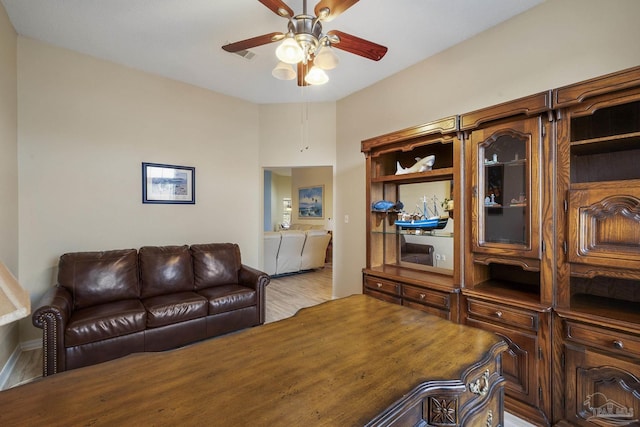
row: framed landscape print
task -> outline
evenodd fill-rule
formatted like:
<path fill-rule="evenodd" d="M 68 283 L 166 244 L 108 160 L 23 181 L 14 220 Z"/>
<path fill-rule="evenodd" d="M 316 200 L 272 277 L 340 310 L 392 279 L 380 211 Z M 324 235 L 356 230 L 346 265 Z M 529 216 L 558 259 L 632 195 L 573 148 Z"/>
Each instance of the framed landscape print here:
<path fill-rule="evenodd" d="M 324 188 L 323 184 L 318 186 L 298 188 L 298 219 L 322 219 L 324 216 Z"/>
<path fill-rule="evenodd" d="M 142 162 L 142 203 L 169 204 L 195 204 L 195 167 L 190 167 Z"/>

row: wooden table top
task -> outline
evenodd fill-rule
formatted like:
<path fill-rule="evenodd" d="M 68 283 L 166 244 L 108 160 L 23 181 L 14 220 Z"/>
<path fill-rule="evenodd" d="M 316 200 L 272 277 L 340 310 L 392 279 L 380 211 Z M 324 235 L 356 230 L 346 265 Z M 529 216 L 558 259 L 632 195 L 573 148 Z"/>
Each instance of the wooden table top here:
<path fill-rule="evenodd" d="M 355 295 L 302 310 L 294 317 L 209 340 L 173 351 L 137 354 L 93 366 L 64 372 L 0 392 L 0 425 L 119 425 L 229 425 L 322 425 L 345 426 L 365 424 L 416 387 L 435 382 L 462 378 L 467 370 L 494 358 L 506 345 L 494 334 L 447 321 L 420 311 L 388 303 L 363 295 Z"/>

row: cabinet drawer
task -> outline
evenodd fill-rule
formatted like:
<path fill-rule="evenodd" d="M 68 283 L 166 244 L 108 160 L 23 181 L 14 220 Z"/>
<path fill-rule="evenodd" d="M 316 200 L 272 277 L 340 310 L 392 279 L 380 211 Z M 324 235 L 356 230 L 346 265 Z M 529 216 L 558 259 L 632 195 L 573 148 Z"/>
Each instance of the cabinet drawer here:
<path fill-rule="evenodd" d="M 538 331 L 538 317 L 537 313 L 506 307 L 502 305 L 487 303 L 469 299 L 468 302 L 468 313 L 471 317 L 476 316 L 494 321 L 510 327 L 518 327 L 534 331 Z"/>
<path fill-rule="evenodd" d="M 396 295 L 400 295 L 400 285 L 397 283 L 374 277 L 366 276 L 364 284 L 366 288 L 367 288 L 383 292 L 391 293 Z"/>
<path fill-rule="evenodd" d="M 368 295 L 380 300 L 400 305 L 402 304 L 402 302 L 401 298 L 397 297 L 370 289 L 365 287 L 364 291 L 364 295 Z"/>
<path fill-rule="evenodd" d="M 412 299 L 420 303 L 433 305 L 439 308 L 448 309 L 450 305 L 449 298 L 449 294 L 440 293 L 422 288 L 406 285 L 402 285 L 402 293 L 403 297 Z"/>
<path fill-rule="evenodd" d="M 565 338 L 569 341 L 585 345 L 599 348 L 636 358 L 640 357 L 640 337 L 631 335 L 617 331 L 603 329 L 575 322 L 567 321 L 565 324 Z"/>

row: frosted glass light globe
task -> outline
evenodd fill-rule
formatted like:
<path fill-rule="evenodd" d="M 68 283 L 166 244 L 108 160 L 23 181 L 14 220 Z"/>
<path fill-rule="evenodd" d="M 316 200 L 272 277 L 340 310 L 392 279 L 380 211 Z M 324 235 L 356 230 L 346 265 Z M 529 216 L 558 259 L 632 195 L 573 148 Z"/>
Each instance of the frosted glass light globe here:
<path fill-rule="evenodd" d="M 305 77 L 305 81 L 309 84 L 314 85 L 321 85 L 327 83 L 329 79 L 327 75 L 323 70 L 316 66 L 313 66 L 309 71 Z"/>
<path fill-rule="evenodd" d="M 276 50 L 276 55 L 280 61 L 289 64 L 295 64 L 302 61 L 304 55 L 303 51 L 295 40 L 290 37 L 284 38 L 284 40 Z"/>

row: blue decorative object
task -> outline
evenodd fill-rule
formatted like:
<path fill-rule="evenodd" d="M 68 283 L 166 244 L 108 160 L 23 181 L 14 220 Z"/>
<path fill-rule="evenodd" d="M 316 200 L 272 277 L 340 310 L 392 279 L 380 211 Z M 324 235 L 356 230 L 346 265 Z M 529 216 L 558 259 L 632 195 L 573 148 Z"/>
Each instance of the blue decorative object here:
<path fill-rule="evenodd" d="M 404 220 L 397 220 L 394 224 L 401 227 L 403 229 L 418 229 L 425 230 L 442 229 L 446 226 L 448 222 L 448 218 L 434 218 L 430 219 L 410 220 L 402 221 Z"/>
<path fill-rule="evenodd" d="M 396 202 L 396 203 L 384 200 L 376 202 L 372 204 L 372 210 L 376 212 L 400 211 L 405 207 L 401 201 Z"/>

